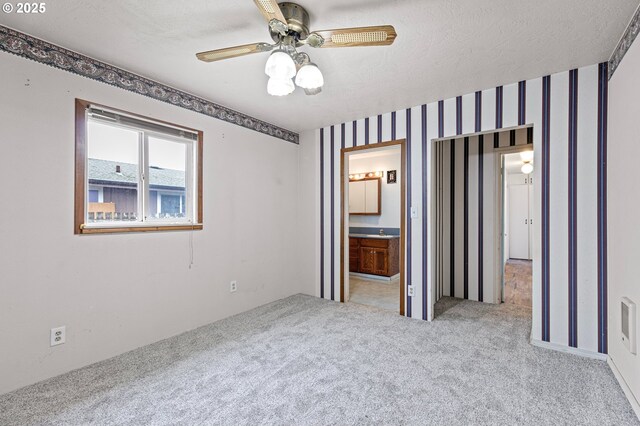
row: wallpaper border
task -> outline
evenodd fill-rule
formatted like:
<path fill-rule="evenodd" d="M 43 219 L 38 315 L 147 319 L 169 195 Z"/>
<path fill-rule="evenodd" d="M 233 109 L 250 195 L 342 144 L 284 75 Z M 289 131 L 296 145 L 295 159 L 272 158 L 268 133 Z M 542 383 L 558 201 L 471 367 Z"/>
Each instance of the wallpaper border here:
<path fill-rule="evenodd" d="M 614 73 L 620 64 L 622 60 L 640 32 L 640 6 L 635 11 L 634 15 L 609 60 L 609 71 L 608 78 L 611 79 Z"/>
<path fill-rule="evenodd" d="M 107 84 L 189 110 L 296 144 L 299 144 L 299 134 L 277 126 L 166 85 L 64 48 L 7 27 L 0 25 L 0 50 Z"/>

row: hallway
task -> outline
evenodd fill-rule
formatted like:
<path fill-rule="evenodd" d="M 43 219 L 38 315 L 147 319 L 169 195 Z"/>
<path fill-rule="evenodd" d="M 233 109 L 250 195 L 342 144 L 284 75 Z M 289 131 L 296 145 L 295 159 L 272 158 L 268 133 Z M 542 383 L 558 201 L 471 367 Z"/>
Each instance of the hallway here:
<path fill-rule="evenodd" d="M 532 261 L 526 260 L 508 259 L 505 264 L 504 277 L 504 295 L 503 300 L 505 304 L 517 305 L 531 309 L 532 303 Z"/>

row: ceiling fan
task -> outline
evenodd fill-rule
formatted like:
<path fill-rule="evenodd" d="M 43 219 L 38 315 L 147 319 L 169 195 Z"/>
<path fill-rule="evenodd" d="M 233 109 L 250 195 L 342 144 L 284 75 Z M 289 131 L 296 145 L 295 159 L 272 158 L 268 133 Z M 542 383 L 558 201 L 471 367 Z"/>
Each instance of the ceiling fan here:
<path fill-rule="evenodd" d="M 297 51 L 298 47 L 307 45 L 314 48 L 328 48 L 366 46 L 382 46 L 392 44 L 397 35 L 393 26 L 389 25 L 316 31 L 309 31 L 310 20 L 308 12 L 301 6 L 295 3 L 287 2 L 278 3 L 274 0 L 253 0 L 268 22 L 269 31 L 274 43 L 255 43 L 197 53 L 197 58 L 207 63 L 256 53 L 273 51 L 265 66 L 265 73 L 270 77 L 267 87 L 268 93 L 275 96 L 284 96 L 293 92 L 296 85 L 304 89 L 307 95 L 314 95 L 320 92 L 324 83 L 324 79 L 320 70 L 311 60 L 307 53 Z M 293 80 L 295 76 L 295 86 Z"/>

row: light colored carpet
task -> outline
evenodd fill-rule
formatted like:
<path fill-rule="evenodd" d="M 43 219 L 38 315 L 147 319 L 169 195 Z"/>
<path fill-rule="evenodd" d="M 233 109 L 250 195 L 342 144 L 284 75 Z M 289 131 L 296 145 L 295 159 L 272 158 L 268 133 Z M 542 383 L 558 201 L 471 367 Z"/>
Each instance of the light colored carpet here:
<path fill-rule="evenodd" d="M 399 312 L 400 298 L 400 283 L 399 278 L 390 281 L 372 280 L 351 276 L 349 279 L 349 302 L 372 306 L 396 312 Z"/>
<path fill-rule="evenodd" d="M 440 316 L 450 309 L 461 303 L 466 301 L 464 299 L 449 297 L 443 297 L 434 305 L 434 317 L 439 319 Z"/>
<path fill-rule="evenodd" d="M 529 343 L 530 311 L 506 305 L 499 306 L 465 301 L 450 307 L 433 323 L 403 318 L 391 312 L 355 304 L 343 304 L 297 295 L 0 397 L 0 425 L 117 424 L 134 425 L 153 424 L 435 424 L 628 425 L 639 424 L 621 390 L 606 363 L 533 347 Z"/>

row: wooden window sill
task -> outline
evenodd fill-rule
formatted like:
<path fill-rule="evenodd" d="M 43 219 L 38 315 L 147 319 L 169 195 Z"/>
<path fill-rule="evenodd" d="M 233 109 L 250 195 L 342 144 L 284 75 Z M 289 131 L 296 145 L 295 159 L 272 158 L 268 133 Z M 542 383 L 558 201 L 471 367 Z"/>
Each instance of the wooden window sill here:
<path fill-rule="evenodd" d="M 96 227 L 98 226 L 87 227 L 81 225 L 79 234 L 100 234 L 123 233 L 153 232 L 172 231 L 179 231 L 202 230 L 204 225 L 200 224 L 186 225 L 173 224 L 169 225 L 147 225 L 123 227 Z"/>

